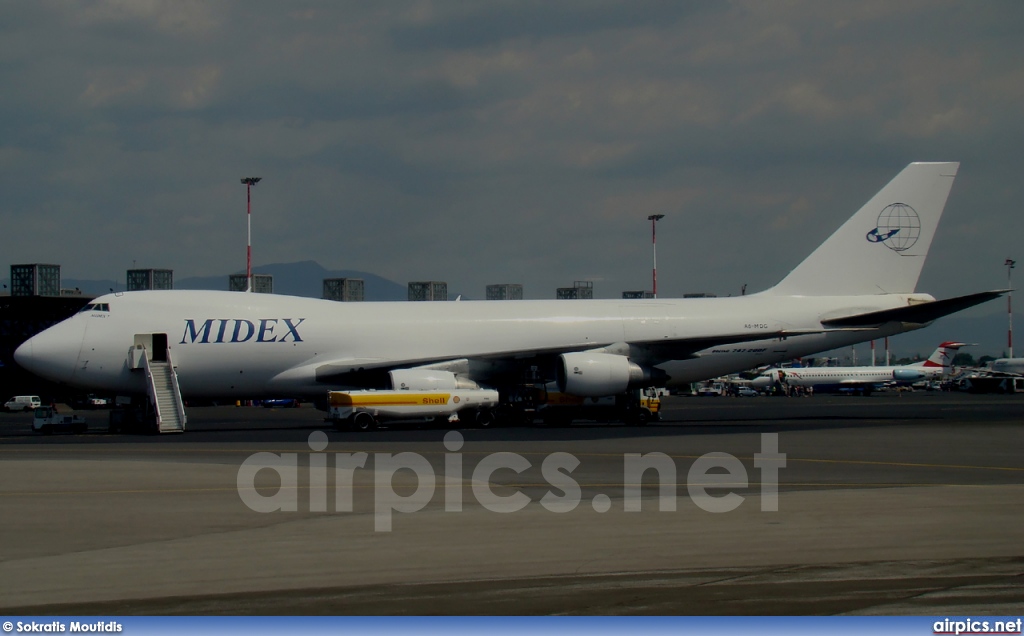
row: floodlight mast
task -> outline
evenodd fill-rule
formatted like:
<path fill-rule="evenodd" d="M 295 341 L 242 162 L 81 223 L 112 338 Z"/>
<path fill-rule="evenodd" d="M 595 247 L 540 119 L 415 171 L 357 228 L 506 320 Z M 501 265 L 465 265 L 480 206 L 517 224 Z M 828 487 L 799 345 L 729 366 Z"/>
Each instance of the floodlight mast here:
<path fill-rule="evenodd" d="M 1012 333 L 1013 329 L 1012 314 L 1012 287 L 1011 270 L 1015 268 L 1015 260 L 1007 258 L 1004 264 L 1007 268 L 1007 276 L 1008 278 L 1007 289 L 1011 291 L 1007 291 L 1008 311 L 1008 357 L 1013 358 L 1013 344 Z"/>
<path fill-rule="evenodd" d="M 656 222 L 664 217 L 664 214 L 655 214 L 647 217 L 652 223 L 652 239 L 653 259 L 652 282 L 652 294 L 654 298 L 657 298 L 657 280 L 656 247 Z"/>
<path fill-rule="evenodd" d="M 257 184 L 261 179 L 261 177 L 248 177 L 241 179 L 241 183 L 247 185 L 247 257 L 246 278 L 247 292 L 253 292 L 252 278 L 251 241 L 251 188 Z"/>

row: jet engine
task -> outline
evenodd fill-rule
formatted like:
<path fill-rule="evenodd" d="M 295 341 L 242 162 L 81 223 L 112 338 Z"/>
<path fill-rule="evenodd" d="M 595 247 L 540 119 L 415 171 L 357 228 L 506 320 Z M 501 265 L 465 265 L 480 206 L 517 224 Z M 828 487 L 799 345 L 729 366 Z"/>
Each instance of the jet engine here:
<path fill-rule="evenodd" d="M 919 370 L 915 369 L 894 369 L 893 374 L 894 380 L 901 381 L 916 381 L 926 378 L 926 374 Z"/>
<path fill-rule="evenodd" d="M 658 369 L 644 368 L 632 362 L 625 356 L 603 353 L 577 352 L 561 354 L 558 369 L 558 385 L 561 392 L 583 397 L 599 397 L 619 394 L 630 388 L 642 386 L 649 386 L 668 379 L 667 375 Z"/>
<path fill-rule="evenodd" d="M 478 384 L 471 380 L 457 376 L 449 371 L 436 370 L 419 368 L 401 369 L 392 370 L 389 374 L 392 388 L 396 390 L 436 390 L 469 389 L 479 388 Z"/>

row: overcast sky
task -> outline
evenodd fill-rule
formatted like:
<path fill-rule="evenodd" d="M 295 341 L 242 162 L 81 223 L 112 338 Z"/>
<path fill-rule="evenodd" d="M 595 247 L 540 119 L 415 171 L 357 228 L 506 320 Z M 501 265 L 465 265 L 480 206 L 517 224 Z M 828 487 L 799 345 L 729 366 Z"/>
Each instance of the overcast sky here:
<path fill-rule="evenodd" d="M 0 4 L 0 263 L 55 262 L 67 278 L 122 279 L 131 266 L 174 269 L 176 278 L 231 273 L 245 268 L 245 175 L 264 178 L 253 192 L 253 251 L 255 264 L 315 260 L 329 269 L 358 269 L 395 280 L 446 280 L 452 292 L 482 298 L 486 283 L 523 282 L 527 298 L 554 298 L 554 288 L 592 279 L 597 297 L 618 297 L 622 290 L 650 288 L 650 213 L 666 214 L 658 226 L 659 296 L 756 291 L 773 285 L 908 163 L 914 160 L 963 162 L 918 289 L 941 297 L 1003 286 L 1006 257 L 1024 257 L 1024 1 L 707 2 L 499 1 L 434 2 L 59 0 Z"/>

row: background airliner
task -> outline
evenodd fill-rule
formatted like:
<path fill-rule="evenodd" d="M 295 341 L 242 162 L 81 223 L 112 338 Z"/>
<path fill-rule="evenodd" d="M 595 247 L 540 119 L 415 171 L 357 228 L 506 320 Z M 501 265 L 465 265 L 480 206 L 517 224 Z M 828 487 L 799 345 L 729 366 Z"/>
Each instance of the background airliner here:
<path fill-rule="evenodd" d="M 44 378 L 95 391 L 148 394 L 154 403 L 168 396 L 252 397 L 285 395 L 322 398 L 329 389 L 402 387 L 413 389 L 484 386 L 506 390 L 525 379 L 558 381 L 561 391 L 587 397 L 619 394 L 632 387 L 689 382 L 787 360 L 923 327 L 937 318 L 1000 296 L 1000 290 L 938 301 L 914 290 L 958 167 L 958 163 L 912 163 L 900 173 L 775 287 L 756 294 L 726 298 L 680 299 L 350 303 L 254 293 L 173 290 L 117 293 L 99 297 L 78 314 L 26 341 L 14 354 L 19 364 Z"/>
<path fill-rule="evenodd" d="M 1024 358 L 1001 358 L 993 360 L 987 365 L 989 371 L 996 373 L 1000 373 L 1012 375 L 1024 375 Z"/>
<path fill-rule="evenodd" d="M 817 391 L 828 390 L 857 389 L 868 393 L 877 386 L 897 384 L 910 384 L 924 380 L 937 380 L 949 375 L 952 369 L 952 360 L 958 349 L 969 344 L 958 342 L 943 342 L 927 360 L 907 365 L 882 366 L 834 367 L 803 367 L 767 370 L 752 380 L 750 385 L 761 390 L 777 383 L 793 386 L 812 387 Z"/>

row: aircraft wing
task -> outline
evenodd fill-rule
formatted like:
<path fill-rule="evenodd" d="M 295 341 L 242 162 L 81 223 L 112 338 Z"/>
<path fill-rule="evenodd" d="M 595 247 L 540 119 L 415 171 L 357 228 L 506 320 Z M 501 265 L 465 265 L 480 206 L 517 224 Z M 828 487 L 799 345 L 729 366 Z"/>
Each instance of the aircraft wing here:
<path fill-rule="evenodd" d="M 499 377 L 516 375 L 526 367 L 551 360 L 560 354 L 584 351 L 595 351 L 623 355 L 646 364 L 657 364 L 670 360 L 677 360 L 697 357 L 698 352 L 711 347 L 832 331 L 832 329 L 785 330 L 750 332 L 623 343 L 599 343 L 589 342 L 550 348 L 508 350 L 441 358 L 383 359 L 342 359 L 322 361 L 289 370 L 282 375 L 314 374 L 318 383 L 372 388 L 387 386 L 387 375 L 391 370 L 417 368 L 453 371 L 483 382 Z"/>
<path fill-rule="evenodd" d="M 898 308 L 827 319 L 822 321 L 822 326 L 840 328 L 869 328 L 892 322 L 896 322 L 925 325 L 939 318 L 988 301 L 998 297 L 1011 290 L 1005 289 L 982 292 L 953 298 L 921 303 Z"/>
<path fill-rule="evenodd" d="M 751 332 L 679 339 L 633 342 L 629 342 L 630 358 L 650 364 L 658 364 L 671 360 L 685 360 L 699 357 L 698 352 L 714 347 L 765 340 L 782 339 L 792 336 L 816 334 L 834 330 L 835 329 L 794 329 L 752 333 Z M 846 328 L 839 328 L 846 332 Z"/>

